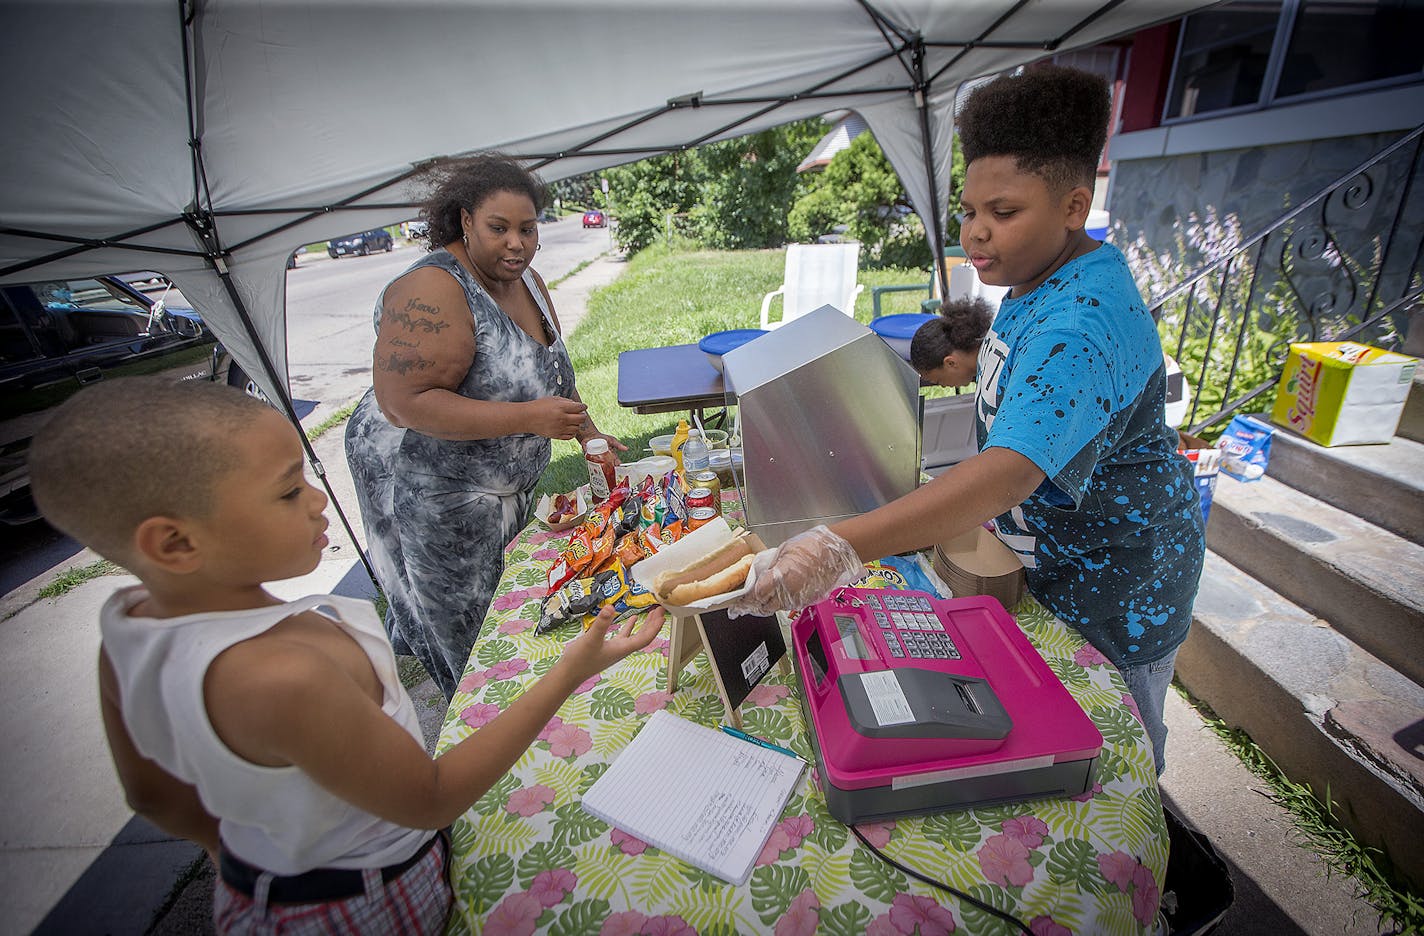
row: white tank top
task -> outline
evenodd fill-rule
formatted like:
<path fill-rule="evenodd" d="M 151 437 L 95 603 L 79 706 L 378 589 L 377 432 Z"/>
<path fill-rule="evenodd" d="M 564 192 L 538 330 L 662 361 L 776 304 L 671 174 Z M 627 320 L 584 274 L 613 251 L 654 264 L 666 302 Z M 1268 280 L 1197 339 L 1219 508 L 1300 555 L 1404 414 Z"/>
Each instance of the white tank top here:
<path fill-rule="evenodd" d="M 226 648 L 264 632 L 286 618 L 314 609 L 333 619 L 366 652 L 384 689 L 383 709 L 424 747 L 423 735 L 412 700 L 399 681 L 393 651 L 369 602 L 324 595 L 264 608 L 161 619 L 130 617 L 127 611 L 149 596 L 141 585 L 117 591 L 104 605 L 101 616 L 102 641 L 118 677 L 124 723 L 137 749 L 175 777 L 195 787 L 206 809 L 218 819 L 223 846 L 241 860 L 278 875 L 295 875 L 317 867 L 374 868 L 399 863 L 412 855 L 433 833 L 399 826 L 366 812 L 325 790 L 297 767 L 272 768 L 251 763 L 227 748 L 210 725 L 204 702 L 203 681 L 211 661 Z"/>

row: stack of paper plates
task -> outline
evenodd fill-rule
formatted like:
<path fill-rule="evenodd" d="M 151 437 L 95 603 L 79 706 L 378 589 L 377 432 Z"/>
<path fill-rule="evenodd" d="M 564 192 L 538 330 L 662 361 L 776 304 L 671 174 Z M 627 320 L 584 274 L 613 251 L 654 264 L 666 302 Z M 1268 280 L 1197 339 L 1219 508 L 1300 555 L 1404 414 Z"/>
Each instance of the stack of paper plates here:
<path fill-rule="evenodd" d="M 977 527 L 970 532 L 933 548 L 932 567 L 951 589 L 954 596 L 988 595 L 994 597 L 1007 609 L 1013 608 L 1023 598 L 1024 584 L 1023 566 L 1013 552 L 990 531 L 982 527 Z"/>

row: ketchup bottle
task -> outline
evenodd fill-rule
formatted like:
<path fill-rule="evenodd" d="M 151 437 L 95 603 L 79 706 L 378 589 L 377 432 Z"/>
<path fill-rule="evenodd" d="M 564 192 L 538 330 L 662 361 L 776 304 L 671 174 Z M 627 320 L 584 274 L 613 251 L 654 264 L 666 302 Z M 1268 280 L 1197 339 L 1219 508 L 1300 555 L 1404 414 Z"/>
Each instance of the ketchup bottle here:
<path fill-rule="evenodd" d="M 591 498 L 596 503 L 606 500 L 616 483 L 615 468 L 610 458 L 609 445 L 606 439 L 596 437 L 589 440 L 584 444 L 585 461 L 589 473 Z"/>

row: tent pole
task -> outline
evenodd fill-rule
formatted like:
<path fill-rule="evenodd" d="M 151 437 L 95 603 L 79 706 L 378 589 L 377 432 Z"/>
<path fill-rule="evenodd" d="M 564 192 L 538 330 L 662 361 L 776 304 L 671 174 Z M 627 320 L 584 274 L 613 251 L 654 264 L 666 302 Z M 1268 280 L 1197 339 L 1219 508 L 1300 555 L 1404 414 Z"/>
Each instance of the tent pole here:
<path fill-rule="evenodd" d="M 221 281 L 237 312 L 265 373 L 278 395 L 284 414 L 295 428 L 304 451 L 312 466 L 313 471 L 321 481 L 336 512 L 373 584 L 380 590 L 381 586 L 374 570 L 332 488 L 323 463 L 315 452 L 297 416 L 285 381 L 278 373 L 252 321 L 244 301 L 234 283 L 223 255 L 215 249 L 217 240 L 212 224 L 196 216 L 189 216 L 189 223 L 202 242 L 210 248 L 207 259 Z"/>
<path fill-rule="evenodd" d="M 934 275 L 939 281 L 941 299 L 947 298 L 949 294 L 948 269 L 945 263 L 944 252 L 945 234 L 936 177 L 930 123 L 928 99 L 929 85 L 925 82 L 924 65 L 925 45 L 922 37 L 916 38 L 913 54 L 913 61 L 915 81 L 915 98 L 919 116 L 923 155 L 929 180 L 930 218 L 929 232 L 931 241 Z"/>
<path fill-rule="evenodd" d="M 244 300 L 231 277 L 217 230 L 202 152 L 194 93 L 193 62 L 197 40 L 196 20 L 199 10 L 195 0 L 178 0 L 182 41 L 185 90 L 193 182 L 193 209 L 185 214 L 183 219 L 204 250 L 204 256 L 223 284 L 266 375 L 277 393 L 285 415 L 295 428 L 303 449 L 361 560 L 373 585 L 381 590 L 376 574 L 332 488 L 323 464 L 315 452 L 296 414 L 286 380 L 278 373 L 252 321 Z"/>

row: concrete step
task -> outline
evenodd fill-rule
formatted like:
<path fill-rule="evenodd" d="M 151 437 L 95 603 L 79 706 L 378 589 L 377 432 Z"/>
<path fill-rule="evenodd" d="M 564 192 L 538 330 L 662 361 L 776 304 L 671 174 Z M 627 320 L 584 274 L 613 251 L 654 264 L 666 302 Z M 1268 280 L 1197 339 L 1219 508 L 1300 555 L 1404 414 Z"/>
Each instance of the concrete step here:
<path fill-rule="evenodd" d="M 1397 437 L 1390 444 L 1324 447 L 1278 426 L 1272 439 L 1268 475 L 1296 489 L 1356 515 L 1417 544 L 1424 544 L 1424 443 Z M 1268 416 L 1255 417 L 1270 425 Z"/>
<path fill-rule="evenodd" d="M 1417 890 L 1424 881 L 1424 687 L 1400 674 L 1320 619 L 1288 601 L 1209 550 L 1191 631 L 1176 660 L 1176 675 L 1193 695 L 1207 703 L 1226 723 L 1243 728 L 1294 782 L 1309 784 L 1318 797 L 1335 801 L 1337 818 L 1362 842 L 1381 849 Z"/>
<path fill-rule="evenodd" d="M 1416 367 L 1415 375 L 1396 434 L 1397 436 L 1416 442 L 1424 442 L 1424 367 Z"/>
<path fill-rule="evenodd" d="M 1239 482 L 1225 475 L 1219 477 L 1206 533 L 1209 548 L 1291 601 L 1331 623 L 1341 633 L 1418 683 L 1424 682 L 1424 548 L 1267 476 L 1253 482 Z"/>

